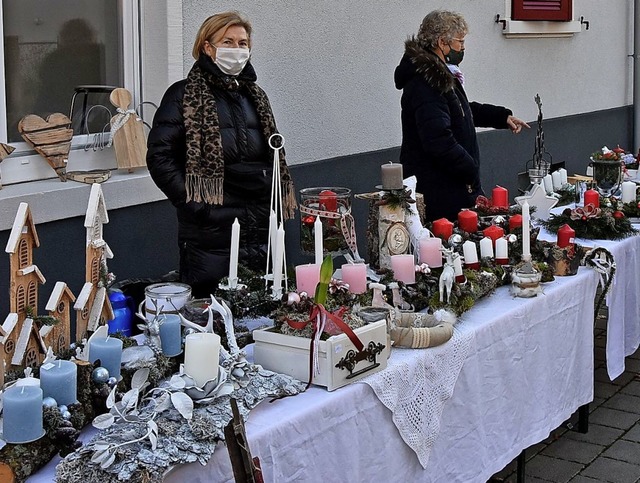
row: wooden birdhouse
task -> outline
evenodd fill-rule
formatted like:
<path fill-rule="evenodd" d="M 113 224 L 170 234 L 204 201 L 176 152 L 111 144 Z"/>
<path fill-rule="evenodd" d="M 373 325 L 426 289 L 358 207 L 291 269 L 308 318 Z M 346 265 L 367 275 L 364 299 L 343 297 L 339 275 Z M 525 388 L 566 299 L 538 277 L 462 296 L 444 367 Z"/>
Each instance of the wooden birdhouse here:
<path fill-rule="evenodd" d="M 3 325 L 3 329 L 6 334 L 4 337 L 5 361 L 10 360 L 5 366 L 31 367 L 39 365 L 42 361 L 46 352 L 46 347 L 40 335 L 36 323 L 30 318 L 23 319 L 22 324 L 18 323 L 19 318 L 17 314 L 11 312 Z"/>
<path fill-rule="evenodd" d="M 38 300 L 38 284 L 44 284 L 46 280 L 38 268 L 33 262 L 33 248 L 39 246 L 39 241 L 31 213 L 27 203 L 20 203 L 6 247 L 6 252 L 10 254 L 10 311 L 17 314 L 22 321 L 26 316 L 26 308 L 30 307 L 34 314 L 37 314 Z"/>
<path fill-rule="evenodd" d="M 58 354 L 68 348 L 71 342 L 71 311 L 76 298 L 65 283 L 58 281 L 54 287 L 53 291 L 45 307 L 51 317 L 55 318 L 58 322 L 52 325 L 43 325 L 40 329 L 40 334 L 47 346 L 52 348 L 54 353 Z"/>
<path fill-rule="evenodd" d="M 3 364 L 6 368 L 10 366 L 13 356 L 18 338 L 18 330 L 14 330 L 19 321 L 18 314 L 12 312 L 8 314 L 0 328 L 0 332 L 2 335 L 2 356 Z"/>

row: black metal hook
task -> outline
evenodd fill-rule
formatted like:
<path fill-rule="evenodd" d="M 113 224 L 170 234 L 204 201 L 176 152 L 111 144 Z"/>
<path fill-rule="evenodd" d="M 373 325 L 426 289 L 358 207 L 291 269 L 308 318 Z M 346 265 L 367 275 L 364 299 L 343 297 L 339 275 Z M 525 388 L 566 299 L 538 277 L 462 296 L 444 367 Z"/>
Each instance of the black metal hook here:
<path fill-rule="evenodd" d="M 500 18 L 500 14 L 497 14 L 495 18 L 495 22 L 497 23 L 501 23 L 502 25 L 502 29 L 505 30 L 507 21 L 506 19 L 502 19 Z M 588 30 L 588 27 L 587 28 Z"/>
<path fill-rule="evenodd" d="M 580 19 L 580 23 L 581 25 L 585 25 L 585 30 L 589 30 L 589 28 L 590 22 L 584 19 L 584 16 L 581 16 Z"/>

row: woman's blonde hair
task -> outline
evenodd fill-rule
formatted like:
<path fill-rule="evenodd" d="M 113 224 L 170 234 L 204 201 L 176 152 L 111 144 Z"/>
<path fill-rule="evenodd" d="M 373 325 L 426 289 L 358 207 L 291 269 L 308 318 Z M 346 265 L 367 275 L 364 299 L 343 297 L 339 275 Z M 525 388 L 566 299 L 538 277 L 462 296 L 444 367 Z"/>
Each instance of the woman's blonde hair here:
<path fill-rule="evenodd" d="M 433 50 L 437 47 L 439 38 L 443 38 L 447 42 L 451 41 L 455 36 L 465 36 L 468 32 L 468 26 L 466 21 L 459 13 L 441 10 L 434 10 L 424 17 L 417 35 L 418 40 L 422 42 L 426 47 Z"/>
<path fill-rule="evenodd" d="M 249 46 L 251 49 L 251 39 L 252 27 L 250 22 L 237 11 L 230 11 L 212 15 L 206 19 L 200 27 L 196 36 L 192 52 L 192 56 L 197 60 L 202 52 L 204 52 L 204 45 L 207 40 L 212 44 L 220 40 L 228 28 L 232 26 L 241 26 L 246 30 L 249 42 Z"/>

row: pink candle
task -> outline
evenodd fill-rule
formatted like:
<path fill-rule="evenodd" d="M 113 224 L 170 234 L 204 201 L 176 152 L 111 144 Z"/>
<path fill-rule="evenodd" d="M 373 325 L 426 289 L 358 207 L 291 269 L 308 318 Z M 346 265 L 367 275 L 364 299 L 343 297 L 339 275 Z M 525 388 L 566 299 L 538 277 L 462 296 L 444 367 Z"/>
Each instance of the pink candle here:
<path fill-rule="evenodd" d="M 501 237 L 504 236 L 504 231 L 502 228 L 495 225 L 491 225 L 483 231 L 484 236 L 491 238 L 494 244 L 495 244 L 496 240 Z"/>
<path fill-rule="evenodd" d="M 401 255 L 391 255 L 391 267 L 394 273 L 394 278 L 407 284 L 411 284 L 415 283 L 415 269 L 414 256 L 410 254 L 405 254 Z"/>
<path fill-rule="evenodd" d="M 590 189 L 584 192 L 584 205 L 593 204 L 597 209 L 599 206 L 599 202 L 600 204 L 599 198 L 600 198 L 599 194 L 596 190 Z"/>
<path fill-rule="evenodd" d="M 471 210 L 462 210 L 458 215 L 458 225 L 460 229 L 468 233 L 475 233 L 478 229 L 478 216 L 476 212 Z"/>
<path fill-rule="evenodd" d="M 504 208 L 508 208 L 508 190 L 500 186 L 496 186 L 492 191 L 492 206 Z"/>
<path fill-rule="evenodd" d="M 432 227 L 432 231 L 434 235 L 446 240 L 452 235 L 453 231 L 453 223 L 446 218 L 442 218 L 434 221 Z"/>
<path fill-rule="evenodd" d="M 316 287 L 319 281 L 320 273 L 320 265 L 318 264 L 297 265 L 295 269 L 296 273 L 296 286 L 297 292 L 306 292 L 309 296 L 313 297 L 315 293 Z"/>
<path fill-rule="evenodd" d="M 351 293 L 358 294 L 364 293 L 367 289 L 366 265 L 363 263 L 356 263 L 352 264 L 342 264 L 342 280 L 349 285 L 349 290 Z"/>
<path fill-rule="evenodd" d="M 442 266 L 442 254 L 441 249 L 442 245 L 442 241 L 439 237 L 421 238 L 419 247 L 420 263 L 426 263 L 429 267 L 436 268 Z"/>

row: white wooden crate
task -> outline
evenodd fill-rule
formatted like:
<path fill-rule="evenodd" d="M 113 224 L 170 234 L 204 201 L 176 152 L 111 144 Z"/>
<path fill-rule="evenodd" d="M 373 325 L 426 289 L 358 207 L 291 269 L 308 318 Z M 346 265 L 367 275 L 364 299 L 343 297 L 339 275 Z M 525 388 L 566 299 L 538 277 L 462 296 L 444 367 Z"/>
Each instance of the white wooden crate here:
<path fill-rule="evenodd" d="M 331 391 L 386 368 L 390 347 L 387 336 L 386 321 L 381 320 L 354 330 L 366 349 L 370 347 L 372 354 L 371 358 L 355 362 L 353 358 L 358 351 L 348 337 L 343 333 L 319 342 L 318 353 L 320 373 L 313 377 L 313 384 L 324 386 Z M 254 346 L 254 361 L 269 370 L 289 375 L 304 382 L 309 381 L 309 361 L 310 339 L 306 338 L 286 335 L 266 329 L 253 330 Z M 343 368 L 335 367 L 342 361 Z"/>

